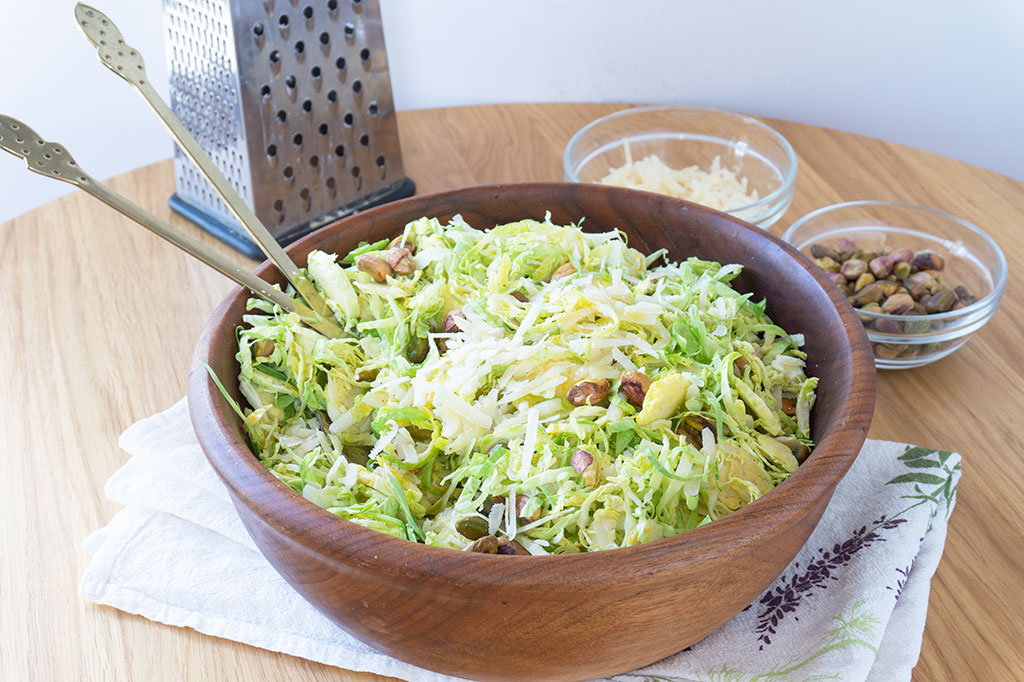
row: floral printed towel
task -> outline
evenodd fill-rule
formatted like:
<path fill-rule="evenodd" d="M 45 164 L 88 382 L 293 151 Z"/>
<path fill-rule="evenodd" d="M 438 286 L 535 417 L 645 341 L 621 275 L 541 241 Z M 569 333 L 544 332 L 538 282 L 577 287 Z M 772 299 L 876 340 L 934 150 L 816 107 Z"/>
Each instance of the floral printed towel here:
<path fill-rule="evenodd" d="M 909 680 L 920 650 L 931 578 L 940 559 L 960 473 L 959 454 L 883 441 L 868 441 L 803 549 L 766 592 L 714 634 L 686 650 L 646 668 L 610 678 L 616 682 L 805 682 L 824 680 L 894 682 Z M 290 589 L 255 548 L 236 515 L 226 491 L 202 455 L 182 400 L 170 409 L 131 426 L 119 443 L 132 457 L 107 483 L 106 495 L 127 507 L 85 542 L 92 556 L 79 589 L 86 599 L 162 622 L 356 671 L 367 671 L 415 682 L 456 679 L 397 661 L 347 636 Z"/>

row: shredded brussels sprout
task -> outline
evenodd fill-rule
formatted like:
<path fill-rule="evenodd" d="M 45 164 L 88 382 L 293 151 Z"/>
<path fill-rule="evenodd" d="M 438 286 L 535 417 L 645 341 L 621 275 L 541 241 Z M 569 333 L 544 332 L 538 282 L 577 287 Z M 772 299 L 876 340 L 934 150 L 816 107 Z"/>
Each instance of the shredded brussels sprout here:
<path fill-rule="evenodd" d="M 404 234 L 414 267 L 412 273 L 393 272 L 381 283 L 363 260 L 392 257 L 388 241 L 362 245 L 343 259 L 317 251 L 308 256 L 308 274 L 350 336 L 330 339 L 302 325 L 296 316 L 253 298 L 237 337 L 241 392 L 249 406 L 243 410 L 252 446 L 262 464 L 297 493 L 342 518 L 402 538 L 463 550 L 487 533 L 532 554 L 556 554 L 624 547 L 676 534 L 713 520 L 755 500 L 786 479 L 811 448 L 809 419 L 818 379 L 806 377 L 800 342 L 766 317 L 765 305 L 737 292 L 728 284 L 742 269 L 692 258 L 680 263 L 667 262 L 662 251 L 646 256 L 628 246 L 621 232 L 585 233 L 578 227 L 526 220 L 478 232 L 457 217 L 447 226 L 427 217 L 406 225 Z M 623 372 L 642 377 L 623 390 Z"/>

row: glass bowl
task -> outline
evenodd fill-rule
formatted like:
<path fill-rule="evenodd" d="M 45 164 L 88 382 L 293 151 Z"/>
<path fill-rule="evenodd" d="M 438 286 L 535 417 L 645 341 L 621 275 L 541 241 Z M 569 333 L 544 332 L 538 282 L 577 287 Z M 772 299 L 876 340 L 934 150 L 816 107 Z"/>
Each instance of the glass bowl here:
<path fill-rule="evenodd" d="M 904 203 L 879 201 L 857 201 L 825 207 L 803 216 L 786 231 L 782 238 L 810 257 L 811 245 L 822 244 L 833 248 L 842 239 L 851 239 L 860 250 L 876 251 L 883 247 L 935 252 L 944 260 L 944 266 L 938 273 L 940 286 L 951 289 L 961 285 L 977 300 L 955 310 L 919 315 L 898 315 L 857 309 L 874 352 L 876 367 L 880 369 L 901 369 L 923 366 L 947 356 L 966 343 L 969 337 L 992 318 L 1003 296 L 1008 274 L 1007 261 L 999 246 L 978 227 L 943 211 Z"/>
<path fill-rule="evenodd" d="M 789 142 L 775 130 L 751 117 L 707 107 L 666 105 L 632 108 L 599 118 L 578 131 L 568 143 L 563 155 L 564 177 L 566 181 L 599 183 L 613 169 L 627 164 L 627 151 L 634 161 L 654 154 L 675 170 L 695 165 L 705 171 L 709 170 L 715 157 L 719 157 L 721 166 L 748 180 L 748 191 L 757 190 L 759 198 L 746 205 L 730 208 L 727 213 L 763 228 L 773 225 L 790 206 L 798 167 L 797 158 Z"/>

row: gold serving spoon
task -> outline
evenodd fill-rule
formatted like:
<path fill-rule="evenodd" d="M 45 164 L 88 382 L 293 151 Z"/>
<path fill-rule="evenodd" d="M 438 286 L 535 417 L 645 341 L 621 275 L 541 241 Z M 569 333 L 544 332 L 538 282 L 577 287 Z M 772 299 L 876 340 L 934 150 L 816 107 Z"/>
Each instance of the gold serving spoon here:
<path fill-rule="evenodd" d="M 184 152 L 210 183 L 232 213 L 244 227 L 257 245 L 280 270 L 313 311 L 324 320 L 334 320 L 333 314 L 315 288 L 286 253 L 217 167 L 195 139 L 152 86 L 146 73 L 143 58 L 139 51 L 127 44 L 119 30 L 107 16 L 98 10 L 79 2 L 75 8 L 75 16 L 79 27 L 88 39 L 98 50 L 98 56 L 105 66 L 128 82 L 138 91 L 160 119 Z"/>
<path fill-rule="evenodd" d="M 308 326 L 329 337 L 339 337 L 344 333 L 339 325 L 318 315 L 300 300 L 296 300 L 272 286 L 267 282 L 220 255 L 208 246 L 189 236 L 93 178 L 82 169 L 62 145 L 45 140 L 32 129 L 16 119 L 0 113 L 0 148 L 25 160 L 28 169 L 39 174 L 74 185 L 208 265 L 263 298 L 289 312 L 296 312 Z"/>

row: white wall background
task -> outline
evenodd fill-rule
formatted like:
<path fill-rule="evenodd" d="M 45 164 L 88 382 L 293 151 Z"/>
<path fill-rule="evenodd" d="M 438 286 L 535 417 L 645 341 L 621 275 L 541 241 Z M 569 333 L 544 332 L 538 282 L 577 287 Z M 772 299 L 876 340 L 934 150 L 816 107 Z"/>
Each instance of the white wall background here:
<path fill-rule="evenodd" d="M 887 139 L 960 159 L 1024 180 L 1024 3 L 1019 0 L 771 0 L 530 0 L 487 2 L 480 0 L 381 0 L 396 105 L 399 110 L 462 104 L 555 100 L 695 103 L 826 126 Z M 85 169 L 100 179 L 170 156 L 172 143 L 138 95 L 99 64 L 94 50 L 78 32 L 72 14 L 74 0 L 0 0 L 0 111 L 22 119 L 48 139 L 64 143 Z M 145 56 L 152 82 L 165 85 L 161 0 L 95 0 Z M 66 186 L 27 173 L 19 159 L 0 157 L 0 222 L 67 192 Z"/>

